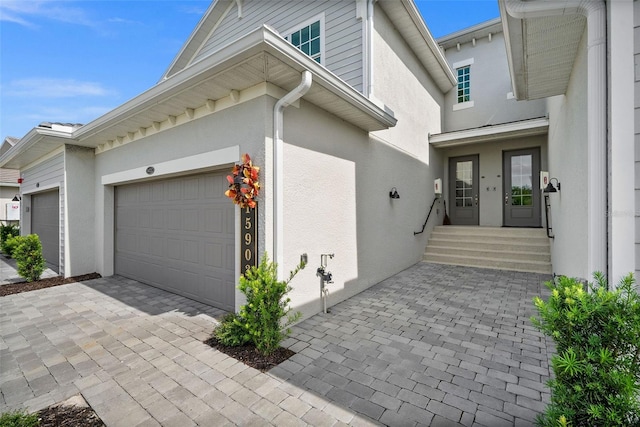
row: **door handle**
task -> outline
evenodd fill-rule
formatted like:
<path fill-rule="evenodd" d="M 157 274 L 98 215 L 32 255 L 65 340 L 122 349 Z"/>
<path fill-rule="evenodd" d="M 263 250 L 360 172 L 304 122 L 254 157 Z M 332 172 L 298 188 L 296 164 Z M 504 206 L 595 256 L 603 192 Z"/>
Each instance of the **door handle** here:
<path fill-rule="evenodd" d="M 478 206 L 478 196 L 476 193 L 475 198 L 475 206 Z"/>
<path fill-rule="evenodd" d="M 505 205 L 506 205 L 510 204 L 508 203 L 509 199 L 509 194 L 507 193 L 505 193 Z"/>

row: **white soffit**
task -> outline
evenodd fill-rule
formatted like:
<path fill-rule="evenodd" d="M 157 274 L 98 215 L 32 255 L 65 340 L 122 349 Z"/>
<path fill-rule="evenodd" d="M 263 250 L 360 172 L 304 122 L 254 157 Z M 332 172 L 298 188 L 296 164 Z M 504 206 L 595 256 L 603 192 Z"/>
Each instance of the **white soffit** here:
<path fill-rule="evenodd" d="M 482 127 L 438 134 L 429 135 L 429 143 L 433 146 L 439 148 L 444 148 L 472 144 L 497 141 L 506 139 L 521 138 L 529 136 L 542 135 L 548 133 L 549 122 L 548 118 L 544 117 L 503 124 L 486 126 Z"/>
<path fill-rule="evenodd" d="M 500 7 L 509 63 L 515 96 L 518 100 L 529 99 L 538 99 L 562 94 L 566 92 L 580 42 L 586 28 L 586 17 L 578 14 L 572 14 L 552 16 L 543 16 L 521 19 L 510 16 L 506 8 L 505 0 L 500 0 Z"/>

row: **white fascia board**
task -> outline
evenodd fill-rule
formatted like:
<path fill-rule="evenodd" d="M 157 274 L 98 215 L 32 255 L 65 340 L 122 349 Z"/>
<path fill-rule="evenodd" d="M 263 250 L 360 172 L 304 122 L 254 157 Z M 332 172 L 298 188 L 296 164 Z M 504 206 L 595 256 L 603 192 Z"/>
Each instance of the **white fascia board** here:
<path fill-rule="evenodd" d="M 195 43 L 199 43 L 195 39 L 203 30 L 205 24 L 210 18 L 215 8 L 222 7 L 225 5 L 219 6 L 224 1 L 220 0 L 213 0 L 209 7 L 196 26 L 185 43 L 182 46 L 180 50 L 162 76 L 161 81 L 170 77 L 171 72 L 176 65 L 183 57 L 188 48 L 189 48 Z M 210 32 L 208 32 L 209 36 Z"/>
<path fill-rule="evenodd" d="M 457 80 L 443 53 L 428 29 L 424 21 L 413 0 L 402 0 L 402 2 L 423 39 L 426 43 L 444 73 L 453 87 L 458 81 Z"/>
<path fill-rule="evenodd" d="M 117 108 L 80 128 L 72 134 L 80 142 L 93 136 L 102 130 L 119 123 L 133 115 L 160 103 L 167 98 L 197 84 L 213 75 L 219 70 L 228 68 L 262 51 L 266 51 L 291 64 L 297 64 L 300 71 L 307 70 L 311 71 L 315 82 L 344 99 L 355 107 L 371 116 L 387 127 L 395 126 L 397 121 L 391 113 L 373 103 L 338 77 L 296 48 L 267 26 L 263 26 L 228 44 L 210 55 L 180 71 Z"/>
<path fill-rule="evenodd" d="M 36 127 L 30 131 L 15 145 L 0 157 L 0 167 L 4 167 L 12 162 L 16 162 L 25 164 L 21 157 L 27 153 L 31 148 L 44 139 L 58 147 L 62 146 L 66 143 L 73 140 L 72 134 L 64 131 L 56 131 L 44 128 Z M 34 159 L 32 159 L 25 163 L 31 163 Z M 14 167 L 8 167 L 11 169 L 17 169 Z"/>
<path fill-rule="evenodd" d="M 548 132 L 549 121 L 548 118 L 538 118 L 525 121 L 485 127 L 451 132 L 433 135 L 429 135 L 429 143 L 435 147 L 441 148 L 482 142 L 493 141 L 508 138 L 530 136 L 543 134 Z"/>
<path fill-rule="evenodd" d="M 522 66 L 524 59 L 521 55 L 522 51 L 517 49 L 514 53 L 513 43 L 522 43 L 522 30 L 521 25 L 516 25 L 513 31 L 508 22 L 513 19 L 507 12 L 505 0 L 498 0 L 503 29 L 503 33 L 506 51 L 508 67 L 511 78 L 512 91 L 515 99 L 520 100 L 524 99 L 526 95 L 521 95 L 519 88 L 525 89 L 522 80 Z M 512 31 L 518 32 L 512 35 Z M 517 66 L 519 71 L 515 71 Z"/>

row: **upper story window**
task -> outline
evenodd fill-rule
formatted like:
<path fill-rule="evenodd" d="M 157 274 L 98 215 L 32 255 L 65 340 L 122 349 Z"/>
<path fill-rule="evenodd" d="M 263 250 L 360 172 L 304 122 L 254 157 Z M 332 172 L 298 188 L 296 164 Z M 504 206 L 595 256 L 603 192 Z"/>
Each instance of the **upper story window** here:
<path fill-rule="evenodd" d="M 470 95 L 470 65 L 457 69 L 457 82 L 458 80 L 457 89 L 457 102 L 460 103 L 467 102 L 471 100 Z"/>
<path fill-rule="evenodd" d="M 471 67 L 474 63 L 474 58 L 469 58 L 464 60 L 453 63 L 452 68 L 456 70 L 457 84 L 455 101 L 453 105 L 453 111 L 456 111 L 474 107 L 474 102 L 471 98 L 470 84 L 471 80 Z"/>
<path fill-rule="evenodd" d="M 324 20 L 322 16 L 311 19 L 300 26 L 286 32 L 285 37 L 290 43 L 319 63 L 324 63 Z"/>

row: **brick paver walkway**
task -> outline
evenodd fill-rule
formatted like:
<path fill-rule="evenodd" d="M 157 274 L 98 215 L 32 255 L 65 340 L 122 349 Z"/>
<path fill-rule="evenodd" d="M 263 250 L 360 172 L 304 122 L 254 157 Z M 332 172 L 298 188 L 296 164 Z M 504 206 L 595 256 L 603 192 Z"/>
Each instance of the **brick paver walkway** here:
<path fill-rule="evenodd" d="M 540 293 L 545 276 L 421 263 L 336 306 L 327 315 L 319 314 L 295 326 L 286 344 L 299 353 L 265 375 L 203 344 L 223 312 L 191 300 L 120 277 L 105 278 L 0 298 L 0 412 L 22 407 L 37 410 L 81 392 L 108 426 L 271 425 L 463 425 L 468 426 L 531 425 L 548 398 L 543 383 L 548 379 L 547 340 L 531 327 L 528 319 L 533 313 L 531 299 Z"/>

